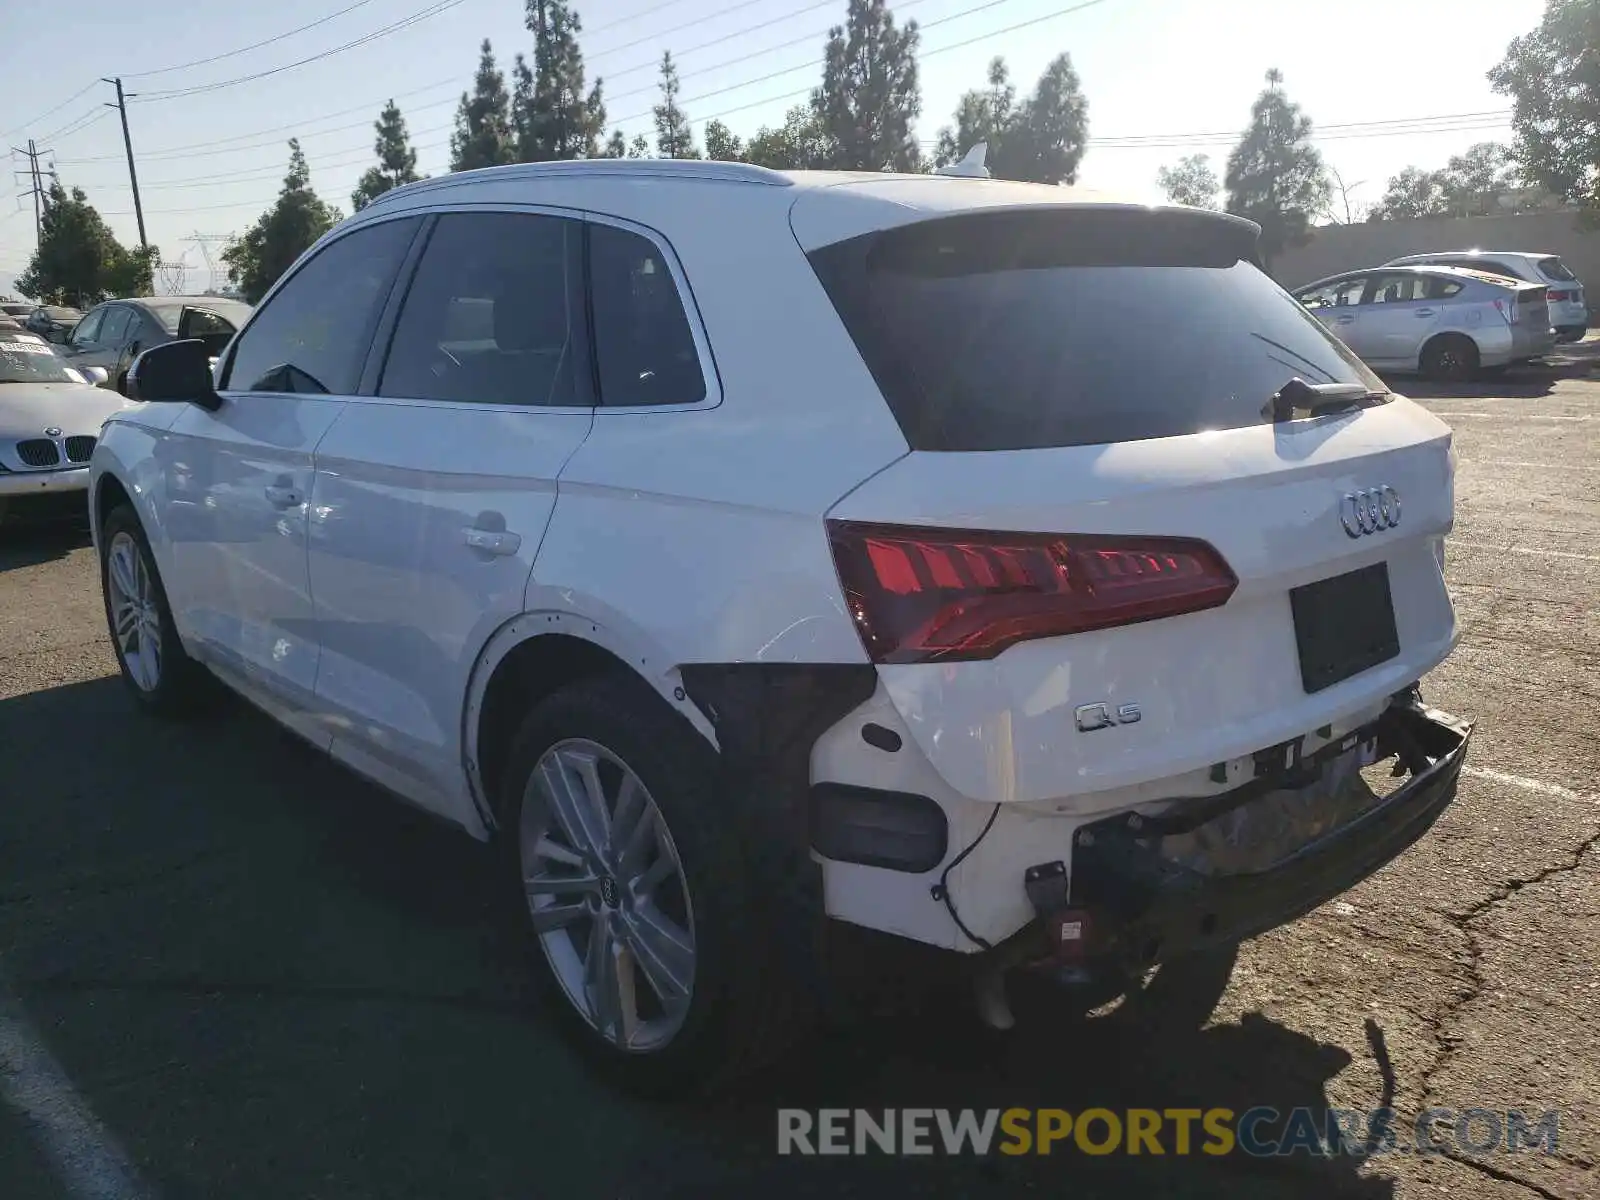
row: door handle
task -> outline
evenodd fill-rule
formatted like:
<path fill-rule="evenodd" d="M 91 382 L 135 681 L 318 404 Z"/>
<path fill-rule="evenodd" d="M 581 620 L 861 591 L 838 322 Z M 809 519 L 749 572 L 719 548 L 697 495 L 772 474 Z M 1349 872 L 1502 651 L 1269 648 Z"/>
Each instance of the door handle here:
<path fill-rule="evenodd" d="M 1354 321 L 1354 315 L 1342 315 L 1336 318 L 1337 323 L 1342 324 L 1348 324 Z"/>
<path fill-rule="evenodd" d="M 1436 316 L 1435 310 L 1431 309 L 1420 309 L 1418 310 L 1414 310 L 1414 316 L 1421 318 Z"/>
<path fill-rule="evenodd" d="M 279 508 L 289 508 L 297 506 L 302 503 L 302 494 L 292 486 L 284 485 L 268 485 L 264 490 L 264 494 L 270 503 Z"/>
<path fill-rule="evenodd" d="M 507 556 L 516 554 L 520 548 L 521 538 L 517 533 L 501 530 L 497 531 L 475 527 L 465 527 L 463 531 L 463 540 L 468 547 L 494 555 Z"/>

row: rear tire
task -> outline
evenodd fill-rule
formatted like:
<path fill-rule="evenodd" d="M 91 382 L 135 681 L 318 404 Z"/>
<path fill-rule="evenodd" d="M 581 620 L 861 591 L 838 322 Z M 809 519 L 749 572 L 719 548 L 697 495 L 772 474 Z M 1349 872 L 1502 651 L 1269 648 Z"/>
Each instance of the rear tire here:
<path fill-rule="evenodd" d="M 208 679 L 203 669 L 186 654 L 173 623 L 170 607 L 144 531 L 133 509 L 123 504 L 109 512 L 100 534 L 102 591 L 109 633 L 123 679 L 141 708 L 165 716 L 185 715 L 196 710 L 204 696 Z"/>
<path fill-rule="evenodd" d="M 617 674 L 581 681 L 543 700 L 528 714 L 514 740 L 498 805 L 503 858 L 520 908 L 540 996 L 568 1042 L 620 1087 L 642 1095 L 674 1098 L 720 1090 L 771 1059 L 780 1044 L 771 1025 L 787 1009 L 756 913 L 760 909 L 734 823 L 716 807 L 717 765 L 714 750 L 641 682 Z M 595 953 L 603 969 L 589 969 Z"/>
<path fill-rule="evenodd" d="M 1423 349 L 1420 364 L 1423 374 L 1430 379 L 1442 382 L 1469 382 L 1478 374 L 1480 357 L 1476 343 L 1469 337 L 1459 334 L 1443 334 L 1429 341 Z"/>

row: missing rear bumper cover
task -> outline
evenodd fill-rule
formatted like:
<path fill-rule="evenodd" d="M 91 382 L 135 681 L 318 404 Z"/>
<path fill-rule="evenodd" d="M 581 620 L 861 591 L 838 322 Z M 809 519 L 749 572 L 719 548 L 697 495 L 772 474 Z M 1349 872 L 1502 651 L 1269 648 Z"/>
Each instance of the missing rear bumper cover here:
<path fill-rule="evenodd" d="M 1102 961 L 1136 967 L 1216 945 L 1251 937 L 1293 920 L 1349 889 L 1402 853 L 1431 827 L 1454 797 L 1473 724 L 1413 701 L 1393 705 L 1375 722 L 1299 763 L 1302 770 L 1318 761 L 1321 792 L 1286 793 L 1284 780 L 1260 779 L 1231 792 L 1131 822 L 1126 813 L 1086 826 L 1073 851 L 1069 907 L 1095 914 L 1094 941 L 1081 952 Z M 1379 763 L 1392 757 L 1405 781 L 1385 796 L 1372 791 L 1350 767 L 1374 755 Z M 1044 914 L 1010 942 L 1023 957 L 1051 954 L 1049 919 Z M 1272 827 L 1264 835 L 1249 826 L 1252 819 Z M 1365 799 L 1349 799 L 1359 787 Z M 1357 757 L 1364 744 L 1372 753 Z M 1293 825 L 1287 838 L 1280 826 Z"/>

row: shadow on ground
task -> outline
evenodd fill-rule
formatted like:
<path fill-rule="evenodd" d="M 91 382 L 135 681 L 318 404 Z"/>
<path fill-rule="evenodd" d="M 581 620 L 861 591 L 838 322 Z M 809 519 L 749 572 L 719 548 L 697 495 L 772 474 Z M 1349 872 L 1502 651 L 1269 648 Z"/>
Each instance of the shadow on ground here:
<path fill-rule="evenodd" d="M 559 1042 L 529 999 L 530 960 L 512 935 L 486 850 L 353 779 L 233 700 L 191 726 L 159 723 L 136 711 L 114 678 L 0 700 L 0 731 L 39 765 L 38 783 L 0 806 L 0 965 L 67 1071 L 167 1198 L 302 1196 L 466 1197 L 963 1196 L 1071 1190 L 1073 1195 L 1393 1195 L 1390 1180 L 1357 1175 L 1354 1159 L 1090 1156 L 1063 1146 L 1049 1157 L 801 1159 L 776 1156 L 776 1107 L 897 1108 L 1307 1108 L 1325 1112 L 1325 1083 L 1349 1062 L 1349 1053 L 1262 1017 L 1157 1041 L 1109 1017 L 1047 1022 L 1001 1037 L 942 999 L 821 1036 L 734 1102 L 714 1106 L 646 1105 L 607 1091 Z"/>
<path fill-rule="evenodd" d="M 90 544 L 91 538 L 87 522 L 82 520 L 39 522 L 23 522 L 15 520 L 0 520 L 0 572 L 32 566 L 62 558 L 72 551 Z"/>

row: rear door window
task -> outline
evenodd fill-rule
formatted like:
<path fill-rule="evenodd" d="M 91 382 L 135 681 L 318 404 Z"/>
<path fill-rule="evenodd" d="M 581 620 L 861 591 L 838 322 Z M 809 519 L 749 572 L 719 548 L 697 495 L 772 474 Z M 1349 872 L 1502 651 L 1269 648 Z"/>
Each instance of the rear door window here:
<path fill-rule="evenodd" d="M 588 406 L 591 381 L 583 336 L 582 225 L 564 217 L 528 213 L 468 212 L 442 214 L 423 252 L 399 316 L 378 393 L 386 397 L 522 406 Z"/>
<path fill-rule="evenodd" d="M 1248 230 L 1214 216 L 1190 213 L 1058 208 L 1041 212 L 964 214 L 859 237 L 811 252 L 812 263 L 913 449 L 943 451 L 1006 450 L 1141 440 L 1267 423 L 1269 398 L 1292 378 L 1385 390 L 1375 376 L 1298 302 L 1254 265 L 1254 237 Z"/>

